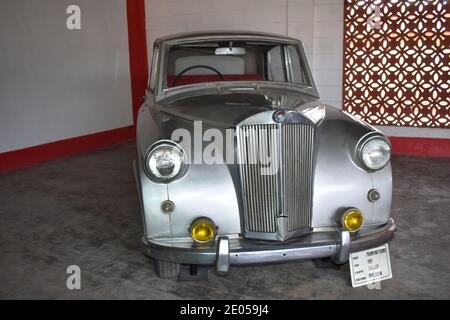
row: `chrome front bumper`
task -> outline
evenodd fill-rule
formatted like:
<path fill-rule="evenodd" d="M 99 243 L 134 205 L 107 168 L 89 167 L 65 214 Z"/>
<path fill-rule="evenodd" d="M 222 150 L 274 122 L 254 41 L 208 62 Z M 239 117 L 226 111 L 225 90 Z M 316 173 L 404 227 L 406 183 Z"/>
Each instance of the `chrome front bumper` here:
<path fill-rule="evenodd" d="M 274 242 L 250 240 L 241 238 L 232 239 L 222 236 L 212 244 L 205 246 L 193 246 L 191 242 L 167 242 L 143 238 L 144 250 L 145 254 L 155 259 L 184 264 L 191 264 L 211 266 L 216 266 L 217 273 L 224 274 L 228 272 L 230 265 L 240 265 L 267 264 L 329 257 L 336 263 L 343 263 L 348 261 L 351 252 L 355 252 L 376 247 L 390 241 L 394 238 L 396 230 L 395 222 L 392 218 L 384 226 L 374 229 L 361 231 L 356 235 L 352 235 L 347 231 L 340 231 L 314 232 L 289 242 Z"/>

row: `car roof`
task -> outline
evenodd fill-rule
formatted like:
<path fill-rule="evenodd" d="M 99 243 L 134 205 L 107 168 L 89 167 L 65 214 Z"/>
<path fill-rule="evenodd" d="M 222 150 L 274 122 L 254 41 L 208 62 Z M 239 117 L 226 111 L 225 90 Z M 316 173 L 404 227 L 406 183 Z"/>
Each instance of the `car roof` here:
<path fill-rule="evenodd" d="M 214 31 L 190 32 L 174 34 L 158 38 L 155 42 L 166 42 L 192 40 L 206 40 L 210 39 L 211 40 L 223 38 L 231 38 L 235 37 L 237 38 L 262 39 L 266 39 L 287 41 L 291 42 L 300 41 L 300 40 L 282 35 L 277 34 L 260 32 L 252 31 L 240 31 L 237 30 L 233 31 Z"/>

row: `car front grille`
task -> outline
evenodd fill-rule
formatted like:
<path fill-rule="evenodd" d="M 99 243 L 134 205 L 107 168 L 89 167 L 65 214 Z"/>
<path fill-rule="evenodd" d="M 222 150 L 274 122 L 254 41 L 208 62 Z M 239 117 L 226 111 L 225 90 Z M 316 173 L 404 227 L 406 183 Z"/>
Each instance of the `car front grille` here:
<path fill-rule="evenodd" d="M 314 165 L 314 127 L 308 124 L 296 123 L 288 124 L 269 124 L 247 125 L 239 127 L 237 131 L 239 168 L 240 173 L 243 202 L 245 229 L 246 233 L 277 233 L 277 217 L 287 217 L 287 232 L 294 232 L 299 229 L 311 227 Z M 266 156 L 271 161 L 260 161 L 260 155 Z"/>

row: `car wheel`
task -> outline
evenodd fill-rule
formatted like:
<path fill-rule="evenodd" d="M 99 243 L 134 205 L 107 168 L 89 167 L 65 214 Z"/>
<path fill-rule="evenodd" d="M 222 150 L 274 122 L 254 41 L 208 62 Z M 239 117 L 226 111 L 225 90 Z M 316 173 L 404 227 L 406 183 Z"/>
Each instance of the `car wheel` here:
<path fill-rule="evenodd" d="M 155 272 L 159 278 L 167 279 L 176 278 L 178 277 L 180 270 L 180 264 L 172 262 L 165 261 L 159 260 L 154 260 L 154 268 Z"/>
<path fill-rule="evenodd" d="M 316 267 L 320 269 L 340 269 L 340 268 L 348 263 L 348 261 L 345 262 L 340 264 L 333 262 L 331 258 L 320 258 L 318 259 L 313 259 L 313 261 Z"/>

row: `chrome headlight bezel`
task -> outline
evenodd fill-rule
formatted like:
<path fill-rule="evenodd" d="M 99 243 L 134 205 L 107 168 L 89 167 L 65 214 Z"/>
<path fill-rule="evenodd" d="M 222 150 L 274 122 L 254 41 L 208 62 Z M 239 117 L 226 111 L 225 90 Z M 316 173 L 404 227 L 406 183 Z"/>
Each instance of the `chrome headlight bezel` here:
<path fill-rule="evenodd" d="M 392 147 L 388 139 L 383 136 L 379 135 L 373 135 L 364 138 L 359 141 L 356 151 L 358 161 L 361 167 L 367 171 L 372 172 L 381 170 L 388 165 L 390 161 L 392 152 Z M 388 155 L 381 165 L 374 166 L 368 163 L 367 158 L 364 154 L 367 148 L 372 144 L 376 143 L 377 141 L 384 145 L 388 151 Z"/>
<path fill-rule="evenodd" d="M 176 143 L 170 140 L 160 140 L 152 145 L 147 151 L 144 160 L 144 166 L 146 175 L 154 182 L 163 183 L 168 183 L 180 178 L 184 175 L 187 169 L 186 159 L 186 155 L 183 149 Z M 156 157 L 159 153 L 161 157 L 164 152 L 166 157 L 174 161 L 174 167 L 172 172 L 168 174 L 162 173 L 158 168 L 158 161 Z"/>

